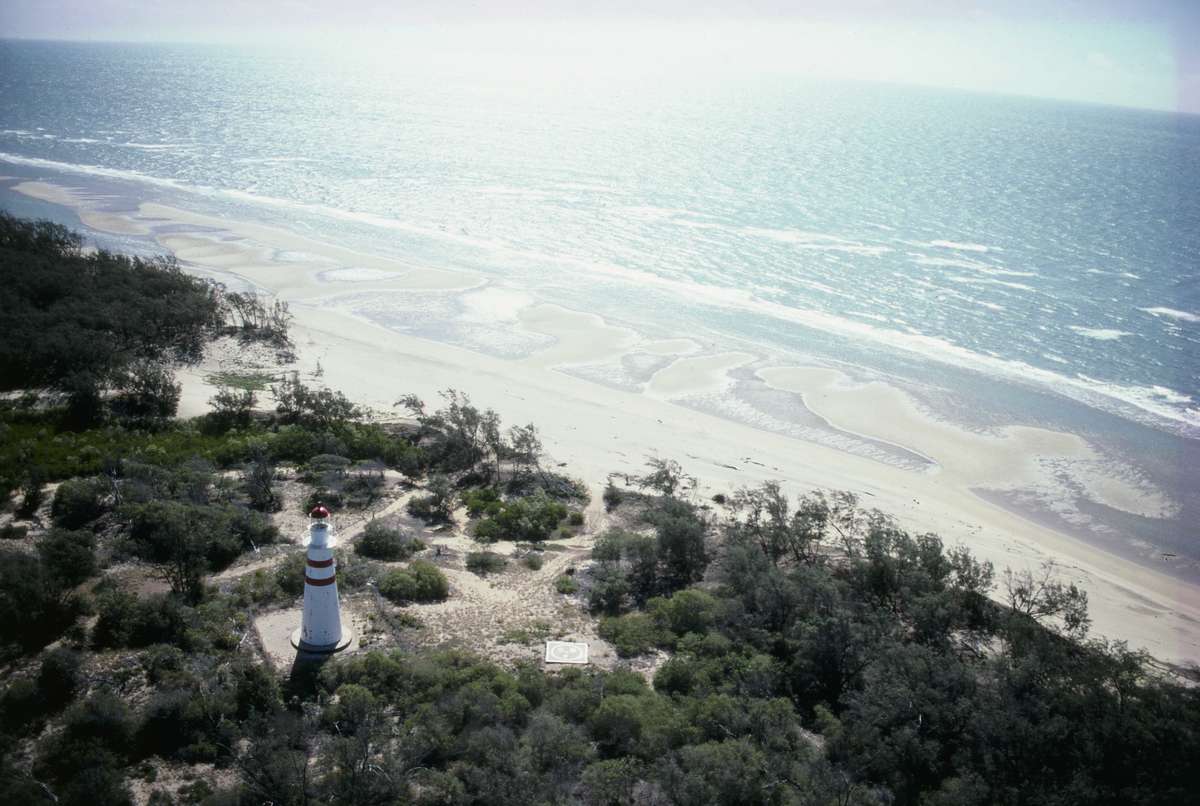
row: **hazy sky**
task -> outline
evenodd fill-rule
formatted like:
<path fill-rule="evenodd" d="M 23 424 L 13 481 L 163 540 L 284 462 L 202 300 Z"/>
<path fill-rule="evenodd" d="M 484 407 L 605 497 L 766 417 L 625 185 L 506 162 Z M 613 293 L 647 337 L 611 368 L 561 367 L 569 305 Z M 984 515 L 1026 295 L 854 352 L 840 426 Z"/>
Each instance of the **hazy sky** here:
<path fill-rule="evenodd" d="M 955 87 L 1200 113 L 1200 0 L 931 0 L 907 3 L 897 0 L 755 0 L 613 0 L 592 4 L 546 0 L 416 0 L 203 0 L 0 0 L 0 36 L 31 38 L 160 41 L 314 41 L 330 47 L 397 46 L 413 42 L 467 52 L 499 70 L 512 65 L 552 69 L 561 63 L 597 72 L 626 69 L 762 70 Z"/>

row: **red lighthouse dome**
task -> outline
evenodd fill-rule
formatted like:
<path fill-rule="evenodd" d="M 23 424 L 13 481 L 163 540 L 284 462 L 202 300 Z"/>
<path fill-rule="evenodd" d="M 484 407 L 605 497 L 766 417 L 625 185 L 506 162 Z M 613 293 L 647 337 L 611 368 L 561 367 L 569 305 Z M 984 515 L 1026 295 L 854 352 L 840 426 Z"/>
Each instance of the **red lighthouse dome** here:
<path fill-rule="evenodd" d="M 319 519 L 324 519 L 330 517 L 330 511 L 323 505 L 319 504 L 310 511 L 310 518 Z"/>

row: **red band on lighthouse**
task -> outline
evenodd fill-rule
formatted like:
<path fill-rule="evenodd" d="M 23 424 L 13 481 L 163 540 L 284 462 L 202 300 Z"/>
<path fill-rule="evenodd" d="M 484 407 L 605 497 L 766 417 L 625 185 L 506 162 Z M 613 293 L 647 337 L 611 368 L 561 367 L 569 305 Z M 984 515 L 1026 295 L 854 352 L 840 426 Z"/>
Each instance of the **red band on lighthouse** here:
<path fill-rule="evenodd" d="M 325 586 L 334 584 L 336 580 L 336 575 L 321 579 L 315 579 L 306 575 L 305 580 L 306 585 L 313 586 Z"/>
<path fill-rule="evenodd" d="M 331 558 L 324 560 L 307 559 L 307 563 L 308 567 L 317 568 L 326 568 L 331 566 L 335 563 L 332 557 Z"/>

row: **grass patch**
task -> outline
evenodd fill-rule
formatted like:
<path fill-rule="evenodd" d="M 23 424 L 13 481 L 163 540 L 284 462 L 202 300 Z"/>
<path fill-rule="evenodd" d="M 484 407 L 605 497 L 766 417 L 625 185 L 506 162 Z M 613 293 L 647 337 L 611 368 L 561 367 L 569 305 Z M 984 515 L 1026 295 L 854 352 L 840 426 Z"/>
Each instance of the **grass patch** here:
<path fill-rule="evenodd" d="M 257 392 L 266 390 L 270 384 L 277 382 L 280 376 L 268 373 L 252 373 L 218 372 L 205 376 L 205 381 L 210 384 Z"/>
<path fill-rule="evenodd" d="M 506 630 L 497 641 L 498 644 L 508 644 L 529 645 L 542 642 L 551 636 L 552 626 L 547 622 L 538 620 L 527 626 Z"/>

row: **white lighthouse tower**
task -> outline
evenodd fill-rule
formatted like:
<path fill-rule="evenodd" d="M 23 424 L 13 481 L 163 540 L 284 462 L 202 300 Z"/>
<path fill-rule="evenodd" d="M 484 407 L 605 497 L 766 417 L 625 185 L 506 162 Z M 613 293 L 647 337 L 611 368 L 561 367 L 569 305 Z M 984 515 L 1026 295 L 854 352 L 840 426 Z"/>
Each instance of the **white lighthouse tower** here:
<path fill-rule="evenodd" d="M 319 504 L 310 514 L 309 540 L 307 545 L 302 624 L 291 636 L 291 644 L 301 652 L 328 653 L 340 651 L 348 646 L 353 637 L 351 631 L 342 627 L 336 579 L 336 564 L 332 550 L 333 538 L 329 510 Z"/>

